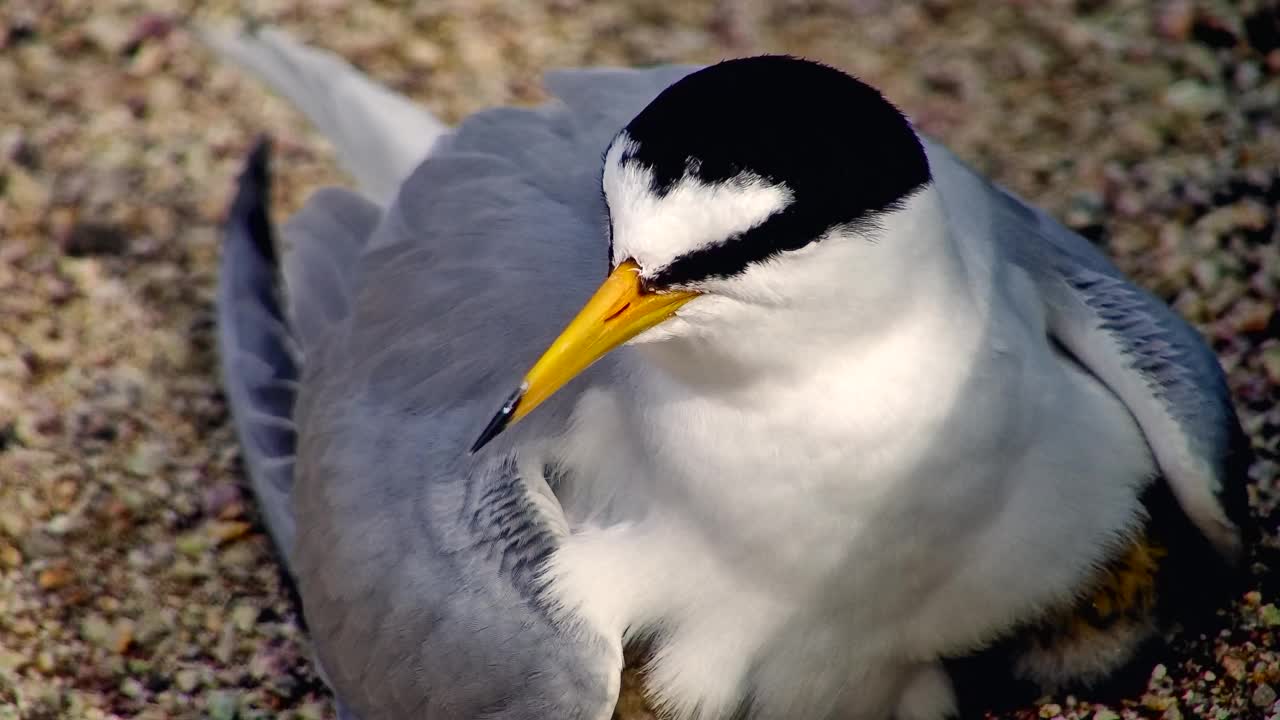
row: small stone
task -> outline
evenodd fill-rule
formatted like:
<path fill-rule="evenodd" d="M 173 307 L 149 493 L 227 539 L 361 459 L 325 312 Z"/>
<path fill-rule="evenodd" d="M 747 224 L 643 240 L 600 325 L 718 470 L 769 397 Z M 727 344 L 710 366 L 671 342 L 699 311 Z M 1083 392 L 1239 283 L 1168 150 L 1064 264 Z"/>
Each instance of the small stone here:
<path fill-rule="evenodd" d="M 236 484 L 229 482 L 223 482 L 206 489 L 201 494 L 201 504 L 206 515 L 223 520 L 233 520 L 240 516 L 244 510 L 243 498 L 240 489 Z"/>
<path fill-rule="evenodd" d="M 124 696 L 135 699 L 141 698 L 147 693 L 141 682 L 134 678 L 126 678 L 120 685 L 120 691 Z"/>
<path fill-rule="evenodd" d="M 1203 84 L 1195 80 L 1183 79 L 1172 84 L 1165 90 L 1164 103 L 1171 108 L 1188 114 L 1202 116 L 1219 110 L 1227 103 L 1226 94 L 1219 88 Z"/>
<path fill-rule="evenodd" d="M 1040 706 L 1039 717 L 1047 719 L 1056 718 L 1061 715 L 1061 705 L 1051 703 Z"/>
<path fill-rule="evenodd" d="M 1262 77 L 1262 71 L 1258 64 L 1253 62 L 1241 62 L 1236 67 L 1233 79 L 1237 89 L 1241 91 L 1247 91 L 1252 89 L 1258 85 Z"/>
<path fill-rule="evenodd" d="M 210 524 L 209 529 L 211 535 L 216 540 L 218 544 L 224 544 L 236 540 L 248 534 L 252 529 L 252 524 L 241 521 L 215 521 Z"/>
<path fill-rule="evenodd" d="M 121 619 L 115 625 L 109 638 L 109 648 L 118 654 L 124 654 L 133 644 L 135 636 L 135 627 L 133 621 L 126 619 Z"/>
<path fill-rule="evenodd" d="M 1226 655 L 1222 658 L 1221 663 L 1227 675 L 1237 681 L 1243 680 L 1247 672 L 1246 663 L 1239 658 L 1231 655 Z"/>
<path fill-rule="evenodd" d="M 210 720 L 235 720 L 238 714 L 238 699 L 232 691 L 221 690 L 212 693 L 208 696 L 206 709 Z"/>
<path fill-rule="evenodd" d="M 4 543 L 0 543 L 0 563 L 6 567 L 12 569 L 20 567 L 23 562 L 23 557 L 20 551 L 11 545 Z"/>
<path fill-rule="evenodd" d="M 64 563 L 59 563 L 41 570 L 37 576 L 37 584 L 42 590 L 51 591 L 60 589 L 70 584 L 74 578 L 74 574 L 68 565 Z"/>
<path fill-rule="evenodd" d="M 79 494 L 80 490 L 79 483 L 75 480 L 71 478 L 62 478 L 55 483 L 51 493 L 51 503 L 55 509 L 61 512 L 68 512 L 73 506 Z"/>
<path fill-rule="evenodd" d="M 1275 344 L 1262 351 L 1260 358 L 1263 369 L 1269 381 L 1275 385 L 1280 385 L 1280 344 Z"/>
<path fill-rule="evenodd" d="M 102 616 L 95 614 L 89 614 L 80 624 L 80 637 L 87 642 L 100 646 L 108 645 L 114 628 Z"/>
<path fill-rule="evenodd" d="M 55 516 L 45 525 L 45 529 L 50 533 L 56 536 L 64 536 L 71 532 L 75 527 L 76 523 L 70 515 L 60 514 Z"/>
<path fill-rule="evenodd" d="M 258 608 L 254 606 L 246 604 L 240 604 L 235 607 L 230 615 L 233 623 L 239 631 L 247 633 L 253 628 L 257 621 L 260 612 Z"/>
<path fill-rule="evenodd" d="M 195 670 L 185 669 L 176 673 L 174 680 L 176 685 L 182 692 L 189 693 L 193 692 L 200 684 L 200 676 Z"/>
<path fill-rule="evenodd" d="M 221 664 L 229 664 L 235 656 L 238 642 L 236 627 L 232 624 L 227 624 L 222 627 L 215 645 L 212 650 L 212 654 Z"/>
<path fill-rule="evenodd" d="M 16 540 L 21 538 L 27 533 L 28 523 L 24 515 L 15 511 L 0 511 L 0 531 L 12 538 Z"/>
<path fill-rule="evenodd" d="M 1167 677 L 1167 667 L 1163 664 L 1157 664 L 1153 669 L 1150 677 L 1152 681 L 1158 682 Z"/>
<path fill-rule="evenodd" d="M 208 538 L 203 533 L 195 532 L 189 532 L 178 537 L 174 544 L 175 548 L 182 554 L 191 557 L 196 557 L 202 555 L 209 546 Z"/>
<path fill-rule="evenodd" d="M 1164 39 L 1177 42 L 1185 41 L 1190 37 L 1195 17 L 1195 8 L 1193 3 L 1188 0 L 1168 0 L 1162 4 L 1157 11 L 1156 22 L 1157 33 Z"/>
<path fill-rule="evenodd" d="M 25 132 L 20 128 L 11 128 L 0 135 L 0 157 L 28 169 L 33 168 L 38 162 L 38 156 L 34 146 Z"/>
<path fill-rule="evenodd" d="M 9 198 L 20 208 L 25 208 L 31 210 L 39 210 L 44 208 L 48 205 L 50 198 L 49 190 L 34 176 L 17 166 L 13 166 L 9 168 L 6 182 L 0 194 L 0 198 Z"/>
<path fill-rule="evenodd" d="M 1268 627 L 1276 627 L 1280 626 L 1280 609 L 1275 604 L 1269 603 L 1261 606 L 1258 610 L 1259 617 L 1262 623 Z"/>
<path fill-rule="evenodd" d="M 29 659 L 25 653 L 12 651 L 0 646 L 0 670 L 15 672 L 20 670 L 28 664 Z"/>
<path fill-rule="evenodd" d="M 197 562 L 184 558 L 180 558 L 173 563 L 171 571 L 175 577 L 186 579 L 197 579 L 209 576 L 211 574 L 211 570 L 206 563 Z"/>
<path fill-rule="evenodd" d="M 322 720 L 327 716 L 324 705 L 318 702 L 313 701 L 302 705 L 295 710 L 295 714 L 298 720 Z"/>
<path fill-rule="evenodd" d="M 1092 720 L 1120 720 L 1121 716 L 1113 711 L 1105 708 L 1102 708 L 1095 711 L 1092 717 Z"/>
<path fill-rule="evenodd" d="M 1208 682 L 1215 682 L 1217 679 L 1217 675 L 1212 671 L 1204 671 L 1202 675 L 1203 679 Z"/>
<path fill-rule="evenodd" d="M 175 623 L 175 615 L 171 609 L 166 608 L 149 611 L 142 616 L 137 623 L 134 631 L 136 643 L 143 647 L 150 647 L 157 644 L 171 633 Z"/>
<path fill-rule="evenodd" d="M 1277 701 L 1277 693 L 1269 684 L 1263 683 L 1257 686 L 1251 696 L 1251 702 L 1258 707 L 1269 707 Z"/>
<path fill-rule="evenodd" d="M 93 17 L 85 26 L 86 31 L 95 44 L 107 52 L 115 54 L 121 52 L 126 49 L 131 38 L 130 28 L 122 17 L 111 14 L 103 13 Z"/>
<path fill-rule="evenodd" d="M 1218 287 L 1222 279 L 1222 272 L 1219 263 L 1209 258 L 1204 258 L 1192 264 L 1192 275 L 1198 286 L 1209 294 Z"/>
<path fill-rule="evenodd" d="M 1247 305 L 1241 313 L 1236 326 L 1238 331 L 1252 333 L 1261 331 L 1267 328 L 1275 311 L 1271 303 L 1267 302 L 1255 302 Z"/>

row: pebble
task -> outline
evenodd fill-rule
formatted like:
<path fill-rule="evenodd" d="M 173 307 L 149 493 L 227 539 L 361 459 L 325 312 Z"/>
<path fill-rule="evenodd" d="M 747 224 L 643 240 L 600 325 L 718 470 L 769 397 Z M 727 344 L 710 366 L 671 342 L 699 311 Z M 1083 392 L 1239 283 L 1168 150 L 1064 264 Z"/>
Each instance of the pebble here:
<path fill-rule="evenodd" d="M 1164 39 L 1176 42 L 1186 41 L 1190 36 L 1195 17 L 1195 5 L 1189 0 L 1167 0 L 1158 7 L 1156 18 L 1156 25 L 1157 33 Z"/>
<path fill-rule="evenodd" d="M 29 661 L 27 654 L 0 647 L 0 671 L 18 671 L 25 667 Z"/>
<path fill-rule="evenodd" d="M 1262 367 L 1268 380 L 1274 385 L 1280 385 L 1280 343 L 1269 345 L 1261 354 L 1260 359 Z"/>
<path fill-rule="evenodd" d="M 120 685 L 120 691 L 124 696 L 135 699 L 139 699 L 143 697 L 147 694 L 145 689 L 141 682 L 134 678 L 125 678 Z"/>
<path fill-rule="evenodd" d="M 233 720 L 237 717 L 239 704 L 237 695 L 232 691 L 220 690 L 209 693 L 206 709 L 210 720 Z"/>
<path fill-rule="evenodd" d="M 1236 326 L 1238 332 L 1254 333 L 1259 332 L 1267 328 L 1276 309 L 1270 302 L 1249 302 L 1244 311 L 1240 314 Z"/>
<path fill-rule="evenodd" d="M 1220 110 L 1226 102 L 1226 95 L 1221 89 L 1190 79 L 1184 79 L 1174 83 L 1165 90 L 1164 97 L 1164 102 L 1169 108 L 1192 115 L 1201 116 Z"/>
<path fill-rule="evenodd" d="M 74 579 L 75 575 L 70 566 L 64 563 L 59 563 L 41 570 L 37 575 L 37 585 L 41 590 L 51 591 L 63 588 L 70 584 Z"/>
<path fill-rule="evenodd" d="M 21 552 L 13 546 L 6 543 L 0 543 L 0 563 L 6 567 L 12 569 L 20 567 L 23 562 L 23 557 Z"/>
<path fill-rule="evenodd" d="M 210 535 L 215 539 L 218 544 L 224 544 L 235 540 L 245 536 L 254 528 L 250 523 L 242 521 L 215 521 L 209 524 Z"/>
<path fill-rule="evenodd" d="M 232 622 L 239 631 L 247 633 L 252 630 L 255 625 L 260 614 L 259 608 L 248 604 L 238 604 L 232 611 L 231 616 Z"/>
<path fill-rule="evenodd" d="M 1244 679 L 1247 672 L 1246 663 L 1239 658 L 1232 655 L 1224 655 L 1221 661 L 1221 663 L 1227 675 L 1238 682 Z"/>
<path fill-rule="evenodd" d="M 1277 692 L 1269 684 L 1261 683 L 1256 687 L 1251 696 L 1251 702 L 1258 707 L 1269 707 L 1277 701 Z"/>
<path fill-rule="evenodd" d="M 101 647 L 109 644 L 109 639 L 113 631 L 112 625 L 101 616 L 95 613 L 85 617 L 80 624 L 80 637 L 90 643 Z"/>
<path fill-rule="evenodd" d="M 1258 615 L 1263 624 L 1267 627 L 1280 627 L 1280 608 L 1271 603 L 1267 603 L 1258 608 Z"/>
<path fill-rule="evenodd" d="M 185 669 L 177 672 L 174 677 L 175 685 L 183 692 L 189 693 L 195 690 L 200 684 L 200 676 L 195 670 Z"/>

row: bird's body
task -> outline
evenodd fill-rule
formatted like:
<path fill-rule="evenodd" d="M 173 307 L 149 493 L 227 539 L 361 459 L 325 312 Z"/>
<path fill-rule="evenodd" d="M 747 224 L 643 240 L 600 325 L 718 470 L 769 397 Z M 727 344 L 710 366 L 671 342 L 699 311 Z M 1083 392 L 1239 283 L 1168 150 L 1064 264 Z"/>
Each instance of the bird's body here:
<path fill-rule="evenodd" d="M 286 226 L 285 292 L 301 369 L 263 323 L 261 227 L 240 224 L 255 201 L 243 194 L 224 267 L 223 317 L 227 383 L 260 495 L 298 584 L 321 666 L 343 701 L 361 718 L 609 718 L 627 643 L 646 644 L 649 698 L 675 718 L 942 719 L 966 704 L 950 661 L 1011 641 L 1002 671 L 1045 690 L 1102 680 L 1126 664 L 1159 627 L 1145 604 L 1081 644 L 1068 632 L 1044 641 L 1043 625 L 1087 605 L 1117 564 L 1144 550 L 1156 524 L 1143 500 L 1158 490 L 1176 497 L 1200 544 L 1233 555 L 1242 479 L 1225 474 L 1240 451 L 1236 421 L 1211 352 L 1162 304 L 1128 284 L 1087 242 L 978 177 L 935 141 L 920 141 L 869 95 L 849 100 L 877 131 L 867 142 L 844 138 L 841 152 L 895 162 L 849 202 L 820 188 L 868 180 L 831 166 L 817 178 L 786 175 L 804 149 L 737 161 L 750 136 L 698 155 L 669 140 L 680 90 L 715 74 L 666 69 L 558 73 L 550 83 L 564 105 L 480 113 L 444 135 L 412 141 L 429 156 L 408 175 L 375 176 L 365 188 L 399 187 L 393 198 L 324 190 Z M 631 304 L 610 309 L 606 324 L 646 302 L 680 302 L 559 391 L 541 392 L 542 360 L 486 430 L 483 423 L 606 273 L 623 284 L 631 267 L 639 276 Z M 258 441 L 278 421 L 296 430 L 296 463 L 287 459 L 291 438 Z M 262 387 L 296 387 L 293 406 L 264 404 Z M 218 36 L 225 47 L 271 47 L 272 40 Z M 810 73 L 775 59 L 749 72 Z M 1164 565 L 1144 575 L 1135 595 L 1152 592 Z M 835 221 L 814 214 L 830 206 L 849 210 Z M 1041 641 L 1017 645 L 1037 627 Z"/>
<path fill-rule="evenodd" d="M 1044 312 L 1029 280 L 983 238 L 917 237 L 933 247 L 912 266 L 913 282 L 886 287 L 864 300 L 884 313 L 822 313 L 819 308 L 752 309 L 756 333 L 735 326 L 722 347 L 706 342 L 644 344 L 618 359 L 612 379 L 577 409 L 577 431 L 547 452 L 547 461 L 593 483 L 619 484 L 639 495 L 613 510 L 603 528 L 568 537 L 557 554 L 553 586 L 616 637 L 628 628 L 673 627 L 650 671 L 656 688 L 678 709 L 713 708 L 710 718 L 732 709 L 747 686 L 766 717 L 824 717 L 839 706 L 850 717 L 876 717 L 903 679 L 942 655 L 969 651 L 1012 622 L 1070 601 L 1141 526 L 1139 490 L 1155 476 L 1154 464 L 1132 416 L 1112 394 L 1044 341 Z M 813 284 L 847 264 L 831 246 L 813 249 Z"/>

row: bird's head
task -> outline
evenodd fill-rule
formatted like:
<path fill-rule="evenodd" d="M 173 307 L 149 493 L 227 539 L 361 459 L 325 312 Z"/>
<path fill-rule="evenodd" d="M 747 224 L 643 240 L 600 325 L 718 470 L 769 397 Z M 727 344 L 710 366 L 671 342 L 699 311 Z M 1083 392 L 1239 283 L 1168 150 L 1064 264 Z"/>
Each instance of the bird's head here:
<path fill-rule="evenodd" d="M 604 283 L 531 370 L 473 447 L 473 451 L 530 411 L 583 370 L 619 344 L 728 333 L 767 306 L 826 301 L 825 294 L 837 286 L 891 284 L 898 281 L 893 263 L 901 264 L 908 255 L 897 251 L 875 253 L 875 246 L 896 242 L 884 220 L 900 215 L 932 180 L 923 145 L 908 120 L 875 89 L 831 66 L 787 56 L 762 56 L 722 62 L 691 74 L 669 86 L 616 135 L 604 156 L 602 187 L 609 214 L 610 272 Z M 910 217 L 899 232 L 910 232 Z"/>

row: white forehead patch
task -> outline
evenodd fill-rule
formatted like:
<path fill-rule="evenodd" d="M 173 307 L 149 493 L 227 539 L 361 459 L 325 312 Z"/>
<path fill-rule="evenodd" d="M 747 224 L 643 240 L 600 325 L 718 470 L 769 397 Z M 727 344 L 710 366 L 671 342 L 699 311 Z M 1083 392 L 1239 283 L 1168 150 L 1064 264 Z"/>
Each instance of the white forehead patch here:
<path fill-rule="evenodd" d="M 623 133 L 614 141 L 605 158 L 602 186 L 612 219 L 614 262 L 630 258 L 639 264 L 645 275 L 651 275 L 682 255 L 716 244 L 759 225 L 789 205 L 793 199 L 792 191 L 783 184 L 772 183 L 757 175 L 745 172 L 726 181 L 708 185 L 687 172 L 663 197 L 653 192 L 653 171 L 637 163 L 621 161 L 635 150 L 637 144 Z"/>

